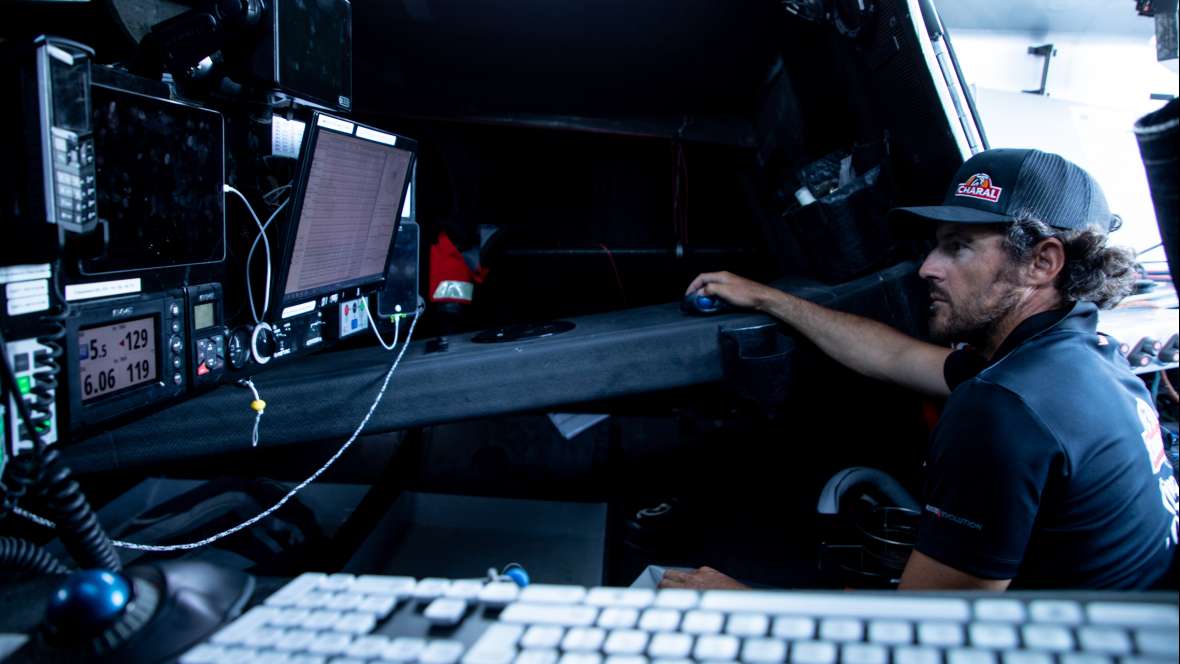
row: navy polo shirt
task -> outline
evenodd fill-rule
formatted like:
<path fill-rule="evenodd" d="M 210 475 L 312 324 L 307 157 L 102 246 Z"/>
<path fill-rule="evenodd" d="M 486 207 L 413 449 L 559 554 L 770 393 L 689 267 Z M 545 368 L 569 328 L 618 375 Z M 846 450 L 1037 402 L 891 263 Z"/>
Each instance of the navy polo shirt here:
<path fill-rule="evenodd" d="M 935 560 L 980 578 L 1014 579 L 1013 587 L 1148 588 L 1167 572 L 1177 541 L 1177 483 L 1166 457 L 1152 398 L 1115 346 L 1096 333 L 1098 314 L 1094 303 L 1081 302 L 1067 308 L 1034 315 L 1017 327 L 989 362 L 968 350 L 952 352 L 943 368 L 952 391 L 928 450 L 925 504 L 915 548 Z"/>

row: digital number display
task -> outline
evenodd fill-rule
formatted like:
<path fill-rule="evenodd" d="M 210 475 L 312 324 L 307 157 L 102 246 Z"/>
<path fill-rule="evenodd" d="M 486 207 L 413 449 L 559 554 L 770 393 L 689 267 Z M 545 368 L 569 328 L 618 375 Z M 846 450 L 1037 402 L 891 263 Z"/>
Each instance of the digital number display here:
<path fill-rule="evenodd" d="M 210 327 L 214 324 L 214 303 L 204 303 L 194 306 L 193 311 L 193 326 L 195 330 L 201 330 Z"/>
<path fill-rule="evenodd" d="M 148 317 L 80 330 L 78 334 L 79 354 L 79 375 L 81 383 L 81 398 L 83 402 L 133 387 L 154 380 L 157 375 L 156 325 L 154 317 Z"/>

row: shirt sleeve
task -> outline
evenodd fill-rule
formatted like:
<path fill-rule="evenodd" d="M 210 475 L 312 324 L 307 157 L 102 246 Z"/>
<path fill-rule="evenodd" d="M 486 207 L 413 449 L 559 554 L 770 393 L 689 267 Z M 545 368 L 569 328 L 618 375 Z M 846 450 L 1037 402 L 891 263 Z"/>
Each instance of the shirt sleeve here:
<path fill-rule="evenodd" d="M 974 576 L 991 579 L 1011 579 L 1016 576 L 1029 541 L 1047 479 L 1063 459 L 1062 448 L 1043 424 L 1016 394 L 980 379 L 963 385 L 951 398 L 933 435 L 927 462 L 926 501 L 919 527 L 916 549 L 937 561 Z"/>

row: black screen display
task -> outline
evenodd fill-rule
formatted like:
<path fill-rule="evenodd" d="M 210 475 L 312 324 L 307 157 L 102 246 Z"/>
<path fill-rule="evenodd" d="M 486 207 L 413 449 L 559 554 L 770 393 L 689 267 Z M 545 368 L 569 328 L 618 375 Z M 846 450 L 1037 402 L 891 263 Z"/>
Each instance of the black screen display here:
<path fill-rule="evenodd" d="M 105 256 L 80 262 L 83 274 L 100 274 L 181 266 L 220 261 L 225 256 L 224 184 L 224 146 L 222 117 L 218 112 L 94 84 L 91 91 L 98 195 L 98 217 L 107 223 L 109 239 Z"/>
<path fill-rule="evenodd" d="M 351 109 L 352 82 L 351 77 L 351 4 L 345 0 L 279 0 L 275 6 L 278 37 L 278 81 L 280 86 L 296 94 L 346 109 Z"/>

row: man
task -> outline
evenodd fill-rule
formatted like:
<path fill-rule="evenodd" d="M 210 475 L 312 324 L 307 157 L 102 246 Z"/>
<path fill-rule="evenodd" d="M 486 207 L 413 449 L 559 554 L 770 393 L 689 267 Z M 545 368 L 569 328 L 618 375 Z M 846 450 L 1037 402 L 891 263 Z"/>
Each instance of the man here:
<path fill-rule="evenodd" d="M 1033 150 L 990 150 L 970 158 L 959 170 L 941 206 L 894 209 L 891 219 L 934 222 L 937 245 L 919 268 L 930 289 L 930 332 L 938 344 L 916 340 L 875 321 L 828 309 L 726 272 L 699 275 L 687 290 L 720 297 L 735 305 L 764 311 L 789 324 L 838 361 L 863 374 L 949 398 L 929 446 L 923 511 L 916 544 L 901 579 L 901 589 L 1006 589 L 1014 580 L 1023 587 L 1147 588 L 1166 574 L 1177 542 L 1177 484 L 1166 458 L 1152 399 L 1110 342 L 1096 333 L 1097 308 L 1116 304 L 1132 281 L 1132 256 L 1126 250 L 1106 247 L 1107 233 L 1118 226 L 1096 182 L 1082 169 L 1058 156 Z M 741 585 L 716 570 L 705 568 L 690 572 L 668 572 L 661 586 L 732 588 Z M 952 352 L 946 342 L 965 342 L 969 346 Z"/>

